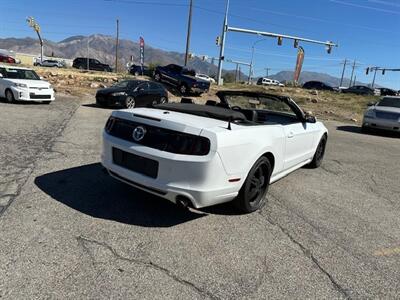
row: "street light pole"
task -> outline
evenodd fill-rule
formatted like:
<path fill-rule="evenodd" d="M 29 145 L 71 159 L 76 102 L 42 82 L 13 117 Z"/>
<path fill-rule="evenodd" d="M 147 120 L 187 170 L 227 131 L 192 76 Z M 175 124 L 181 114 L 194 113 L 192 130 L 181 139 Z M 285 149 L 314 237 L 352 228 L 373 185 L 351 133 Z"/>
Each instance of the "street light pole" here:
<path fill-rule="evenodd" d="M 192 14 L 193 0 L 190 0 L 189 12 L 188 21 L 187 35 L 186 46 L 185 58 L 184 65 L 187 66 L 189 54 L 190 42 L 191 29 L 192 19 Z"/>
<path fill-rule="evenodd" d="M 228 25 L 227 26 L 228 20 L 229 0 L 227 0 L 226 3 L 225 15 L 223 25 L 221 39 L 220 48 L 219 61 L 218 66 L 217 83 L 218 85 L 222 85 L 222 73 L 224 54 L 225 42 L 227 29 Z"/>
<path fill-rule="evenodd" d="M 29 26 L 32 27 L 37 34 L 39 39 L 41 50 L 40 57 L 40 61 L 42 65 L 43 59 L 43 42 L 42 38 L 40 34 L 40 25 L 35 21 L 33 17 L 28 17 L 26 21 L 27 21 Z"/>

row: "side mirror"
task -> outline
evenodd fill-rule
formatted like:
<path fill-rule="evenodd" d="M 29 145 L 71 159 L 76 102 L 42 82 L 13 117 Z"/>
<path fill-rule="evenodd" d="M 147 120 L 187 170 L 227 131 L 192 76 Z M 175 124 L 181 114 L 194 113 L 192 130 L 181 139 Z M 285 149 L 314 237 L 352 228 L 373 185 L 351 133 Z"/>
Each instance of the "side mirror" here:
<path fill-rule="evenodd" d="M 369 106 L 373 106 L 377 103 L 375 102 L 370 102 L 366 105 Z"/>
<path fill-rule="evenodd" d="M 315 116 L 306 113 L 304 117 L 304 121 L 307 123 L 316 123 L 316 119 Z"/>

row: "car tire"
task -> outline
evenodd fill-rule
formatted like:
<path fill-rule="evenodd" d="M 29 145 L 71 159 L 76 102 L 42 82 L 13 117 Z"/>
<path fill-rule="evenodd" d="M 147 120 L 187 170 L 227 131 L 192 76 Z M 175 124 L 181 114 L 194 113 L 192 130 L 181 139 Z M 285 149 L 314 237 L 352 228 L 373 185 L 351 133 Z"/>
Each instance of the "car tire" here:
<path fill-rule="evenodd" d="M 80 65 L 78 69 L 80 70 L 84 70 L 85 69 L 81 64 L 81 67 Z"/>
<path fill-rule="evenodd" d="M 181 84 L 180 86 L 179 84 L 179 91 L 182 95 L 186 95 L 188 93 L 188 89 L 186 85 L 185 84 Z"/>
<path fill-rule="evenodd" d="M 154 77 L 155 81 L 160 82 L 161 82 L 161 77 L 160 73 L 156 72 L 154 75 Z"/>
<path fill-rule="evenodd" d="M 5 92 L 5 97 L 7 101 L 7 102 L 11 103 L 15 102 L 15 100 L 13 92 L 9 89 L 8 88 Z"/>
<path fill-rule="evenodd" d="M 370 128 L 366 126 L 362 126 L 361 128 L 361 132 L 364 133 L 369 133 L 370 132 Z"/>
<path fill-rule="evenodd" d="M 261 208 L 265 205 L 266 201 L 265 197 L 268 190 L 272 169 L 270 161 L 264 156 L 258 159 L 253 166 L 249 172 L 244 183 L 240 190 L 238 196 L 232 201 L 237 210 L 242 213 L 250 213 L 255 211 Z"/>
<path fill-rule="evenodd" d="M 325 135 L 323 135 L 318 145 L 315 153 L 313 159 L 308 165 L 309 168 L 317 168 L 321 165 L 325 152 L 327 140 L 327 136 Z"/>
<path fill-rule="evenodd" d="M 125 100 L 125 107 L 128 108 L 134 108 L 136 105 L 135 98 L 131 96 L 127 96 Z"/>
<path fill-rule="evenodd" d="M 138 71 L 135 71 L 134 74 L 134 76 L 139 76 L 140 75 Z"/>

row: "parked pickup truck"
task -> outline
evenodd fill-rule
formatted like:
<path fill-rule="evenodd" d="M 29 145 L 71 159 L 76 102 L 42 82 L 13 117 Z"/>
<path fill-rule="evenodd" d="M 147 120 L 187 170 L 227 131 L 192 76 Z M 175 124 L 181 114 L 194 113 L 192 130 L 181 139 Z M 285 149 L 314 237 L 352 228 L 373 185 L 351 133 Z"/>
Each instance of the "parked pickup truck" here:
<path fill-rule="evenodd" d="M 200 79 L 195 77 L 196 74 L 194 70 L 191 70 L 175 64 L 171 64 L 163 67 L 160 66 L 155 69 L 154 76 L 154 80 L 161 82 L 166 82 L 178 88 L 181 94 L 195 93 L 200 94 L 208 91 L 210 87 L 210 82 Z"/>

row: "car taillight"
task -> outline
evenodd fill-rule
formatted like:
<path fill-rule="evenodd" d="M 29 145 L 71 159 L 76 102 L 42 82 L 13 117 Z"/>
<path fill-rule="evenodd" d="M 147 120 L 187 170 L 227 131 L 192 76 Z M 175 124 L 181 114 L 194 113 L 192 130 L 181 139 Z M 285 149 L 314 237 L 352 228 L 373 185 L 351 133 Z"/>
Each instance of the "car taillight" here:
<path fill-rule="evenodd" d="M 108 133 L 110 133 L 114 125 L 116 118 L 115 118 L 112 116 L 110 116 L 106 123 L 105 127 L 105 131 Z"/>
<path fill-rule="evenodd" d="M 207 155 L 210 150 L 210 141 L 208 138 L 186 134 L 175 134 L 171 139 L 168 144 L 166 151 L 179 154 L 192 155 Z"/>

